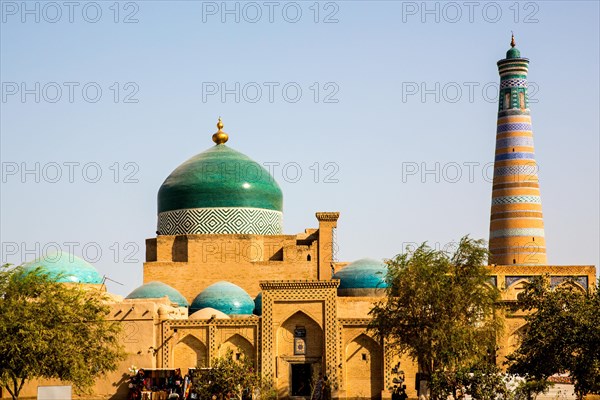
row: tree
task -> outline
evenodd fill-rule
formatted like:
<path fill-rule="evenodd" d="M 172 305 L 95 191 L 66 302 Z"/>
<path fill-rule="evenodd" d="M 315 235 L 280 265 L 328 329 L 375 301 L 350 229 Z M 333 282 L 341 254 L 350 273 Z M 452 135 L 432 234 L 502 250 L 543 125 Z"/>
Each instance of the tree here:
<path fill-rule="evenodd" d="M 524 291 L 518 295 L 518 301 L 514 308 L 530 311 L 525 317 L 527 324 L 522 335 L 520 347 L 508 357 L 509 371 L 524 376 L 530 381 L 545 382 L 548 377 L 557 373 L 568 373 L 573 380 L 577 397 L 581 399 L 586 393 L 600 393 L 600 291 L 598 287 L 591 291 L 582 292 L 572 281 L 551 290 L 548 277 L 538 276 L 525 285 Z"/>
<path fill-rule="evenodd" d="M 270 380 L 263 380 L 253 366 L 252 361 L 242 354 L 238 360 L 234 359 L 233 355 L 233 351 L 229 350 L 224 357 L 213 359 L 211 368 L 198 368 L 194 375 L 193 380 L 192 391 L 199 395 L 199 399 L 211 399 L 214 394 L 219 398 L 228 398 L 226 395 L 230 392 L 241 400 L 244 394 L 249 397 L 257 390 L 259 391 L 258 399 L 273 399 L 277 397 Z"/>
<path fill-rule="evenodd" d="M 26 381 L 37 378 L 58 379 L 72 383 L 78 392 L 84 392 L 91 387 L 96 377 L 117 368 L 117 362 L 124 357 L 119 341 L 120 324 L 106 319 L 110 310 L 103 300 L 103 295 L 100 291 L 86 289 L 74 284 L 57 283 L 39 269 L 26 273 L 20 267 L 12 268 L 7 264 L 0 268 L 0 382 L 11 395 L 13 399 L 18 399 L 21 389 Z"/>
<path fill-rule="evenodd" d="M 432 249 L 424 243 L 414 251 L 409 250 L 388 261 L 387 288 L 386 298 L 375 305 L 371 312 L 373 318 L 369 328 L 386 341 L 391 350 L 400 353 L 406 353 L 418 363 L 420 371 L 429 382 L 432 399 L 440 399 L 451 395 L 457 398 L 465 387 L 464 377 L 470 374 L 475 365 L 480 371 L 485 366 L 493 366 L 497 335 L 501 333 L 502 323 L 494 308 L 499 298 L 499 291 L 489 283 L 489 272 L 487 266 L 488 251 L 483 240 L 474 240 L 466 236 L 461 239 L 453 253 Z"/>

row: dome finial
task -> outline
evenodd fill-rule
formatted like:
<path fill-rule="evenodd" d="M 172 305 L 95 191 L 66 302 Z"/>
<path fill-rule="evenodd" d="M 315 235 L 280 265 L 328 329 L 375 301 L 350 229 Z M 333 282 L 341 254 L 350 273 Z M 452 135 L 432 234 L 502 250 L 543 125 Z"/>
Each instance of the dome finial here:
<path fill-rule="evenodd" d="M 213 134 L 212 139 L 217 145 L 223 144 L 228 141 L 228 134 L 223 131 L 222 130 L 224 126 L 223 122 L 222 121 L 220 116 L 218 119 L 217 126 L 218 130 L 217 132 Z"/>
<path fill-rule="evenodd" d="M 511 45 L 510 49 L 507 51 L 506 55 L 506 59 L 517 59 L 521 57 L 520 55 L 520 51 L 514 46 L 516 46 L 514 34 L 511 30 L 511 41 L 510 45 Z"/>

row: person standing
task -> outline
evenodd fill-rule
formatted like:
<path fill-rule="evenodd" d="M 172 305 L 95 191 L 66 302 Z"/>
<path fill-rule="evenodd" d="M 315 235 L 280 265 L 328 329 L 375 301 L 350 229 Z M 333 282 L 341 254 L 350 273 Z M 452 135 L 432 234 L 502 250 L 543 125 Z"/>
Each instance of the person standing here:
<path fill-rule="evenodd" d="M 408 398 L 408 396 L 406 392 L 406 385 L 402 385 L 400 391 L 399 390 L 398 400 L 407 400 Z"/>
<path fill-rule="evenodd" d="M 175 374 L 173 378 L 173 386 L 175 393 L 176 393 L 182 398 L 183 393 L 183 389 L 184 379 L 181 373 L 180 367 L 175 370 Z"/>
<path fill-rule="evenodd" d="M 323 390 L 324 386 L 323 373 L 321 372 L 320 371 L 318 379 L 315 385 L 311 398 L 311 400 L 323 400 Z"/>
<path fill-rule="evenodd" d="M 323 379 L 323 392 L 322 399 L 325 400 L 331 400 L 331 386 L 329 381 L 328 380 L 327 376 L 324 376 Z"/>
<path fill-rule="evenodd" d="M 130 390 L 128 397 L 130 400 L 134 400 L 141 399 L 141 393 L 145 388 L 145 373 L 143 369 L 139 369 L 135 375 L 131 378 L 129 386 Z"/>

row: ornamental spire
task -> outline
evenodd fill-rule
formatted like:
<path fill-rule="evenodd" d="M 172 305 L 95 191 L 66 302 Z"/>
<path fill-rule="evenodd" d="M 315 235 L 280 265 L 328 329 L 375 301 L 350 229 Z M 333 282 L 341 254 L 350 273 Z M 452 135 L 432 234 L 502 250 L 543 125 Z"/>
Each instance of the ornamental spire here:
<path fill-rule="evenodd" d="M 212 140 L 218 145 L 226 143 L 228 140 L 228 134 L 223 131 L 224 124 L 223 124 L 220 116 L 218 119 L 217 125 L 218 131 L 212 135 Z"/>
<path fill-rule="evenodd" d="M 510 44 L 513 49 L 516 46 L 514 34 L 511 30 L 511 42 Z"/>

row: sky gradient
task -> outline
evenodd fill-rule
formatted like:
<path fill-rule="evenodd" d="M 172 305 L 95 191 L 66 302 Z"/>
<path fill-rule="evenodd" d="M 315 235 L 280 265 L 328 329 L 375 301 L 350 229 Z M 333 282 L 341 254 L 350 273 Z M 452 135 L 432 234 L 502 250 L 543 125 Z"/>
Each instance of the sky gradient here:
<path fill-rule="evenodd" d="M 109 291 L 125 295 L 141 284 L 146 240 L 156 232 L 156 196 L 161 183 L 181 162 L 213 145 L 211 139 L 219 115 L 223 118 L 230 146 L 271 167 L 284 195 L 284 233 L 293 234 L 317 226 L 316 211 L 340 211 L 337 259 L 348 262 L 364 257 L 391 258 L 410 244 L 426 241 L 441 249 L 465 235 L 488 239 L 498 86 L 497 60 L 505 57 L 513 30 L 522 56 L 529 59 L 530 102 L 550 265 L 599 265 L 599 69 L 599 3 L 595 1 L 489 2 L 426 2 L 375 1 L 297 2 L 105 1 L 72 3 L 1 1 L 2 17 L 0 45 L 2 186 L 0 194 L 2 261 L 20 265 L 58 246 L 92 262 L 101 274 L 124 285 L 108 282 Z"/>

